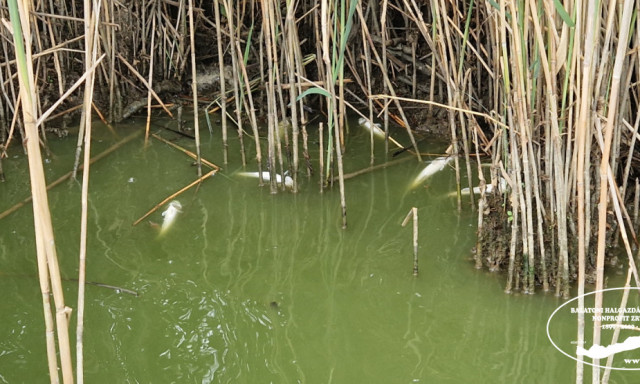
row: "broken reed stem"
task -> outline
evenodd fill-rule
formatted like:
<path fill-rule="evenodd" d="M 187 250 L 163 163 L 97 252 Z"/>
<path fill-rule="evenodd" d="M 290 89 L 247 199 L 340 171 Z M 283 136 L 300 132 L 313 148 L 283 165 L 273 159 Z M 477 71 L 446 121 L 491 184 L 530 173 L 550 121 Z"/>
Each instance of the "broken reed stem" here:
<path fill-rule="evenodd" d="M 213 170 L 200 177 L 196 180 L 166 198 L 159 203 L 132 224 L 132 226 L 135 226 L 169 201 L 173 199 L 191 188 L 196 185 L 198 185 L 204 180 L 217 173 L 217 170 Z"/>
<path fill-rule="evenodd" d="M 418 276 L 418 210 L 416 207 L 412 207 L 408 214 L 406 216 L 402 223 L 402 226 L 405 227 L 409 220 L 413 217 L 413 239 L 412 243 L 413 247 L 413 276 Z"/>

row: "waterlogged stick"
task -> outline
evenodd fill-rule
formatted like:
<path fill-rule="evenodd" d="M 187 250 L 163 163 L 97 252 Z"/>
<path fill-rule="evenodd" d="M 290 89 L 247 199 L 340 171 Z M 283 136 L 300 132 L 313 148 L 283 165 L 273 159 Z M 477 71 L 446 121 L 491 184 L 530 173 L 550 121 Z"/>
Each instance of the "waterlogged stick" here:
<path fill-rule="evenodd" d="M 413 217 L 413 250 L 414 256 L 413 275 L 416 276 L 418 275 L 418 211 L 416 207 L 412 207 L 406 216 L 402 223 L 402 226 L 405 227 L 409 220 Z"/>

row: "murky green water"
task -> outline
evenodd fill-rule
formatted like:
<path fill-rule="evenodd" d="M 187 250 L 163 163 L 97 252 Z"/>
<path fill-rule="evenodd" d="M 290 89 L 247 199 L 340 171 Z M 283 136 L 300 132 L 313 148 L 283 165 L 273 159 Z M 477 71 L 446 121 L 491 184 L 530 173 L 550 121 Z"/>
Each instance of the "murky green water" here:
<path fill-rule="evenodd" d="M 132 223 L 158 202 L 195 179 L 196 170 L 183 154 L 155 140 L 146 150 L 140 137 L 91 167 L 87 279 L 138 291 L 138 297 L 96 286 L 87 286 L 85 330 L 85 379 L 91 383 L 494 383 L 545 383 L 574 381 L 575 362 L 556 351 L 547 339 L 545 328 L 548 317 L 562 301 L 550 295 L 520 296 L 503 294 L 503 276 L 475 270 L 469 256 L 475 240 L 475 214 L 468 209 L 458 215 L 454 199 L 446 195 L 455 187 L 451 169 L 434 176 L 425 188 L 407 191 L 407 185 L 423 166 L 409 162 L 346 181 L 349 229 L 341 230 L 338 188 L 320 193 L 316 181 L 303 178 L 301 192 L 272 195 L 255 181 L 233 175 L 240 169 L 235 135 L 231 135 L 231 162 L 223 166 L 218 135 L 212 138 L 203 130 L 203 156 L 226 168 L 199 188 L 178 197 L 184 209 L 169 232 L 161 238 L 148 221 L 161 222 L 160 210 L 134 228 Z M 43 317 L 36 269 L 31 204 L 0 221 L 0 383 L 47 383 Z M 66 182 L 49 193 L 61 266 L 64 277 L 77 277 L 80 185 Z M 26 157 L 18 149 L 4 163 L 9 182 L 0 185 L 0 212 L 27 196 Z M 49 181 L 70 169 L 74 139 L 51 140 L 52 156 L 46 157 Z M 420 208 L 420 276 L 412 277 L 412 229 L 399 225 L 412 206 Z M 347 145 L 348 172 L 368 165 L 368 155 L 357 155 L 369 138 L 357 130 Z M 117 140 L 105 127 L 95 127 L 95 154 Z M 65 287 L 67 305 L 76 308 L 77 285 L 69 281 Z M 613 372 L 616 382 L 632 382 L 637 375 Z M 134 128 L 120 125 L 116 130 L 124 137 Z M 181 138 L 176 142 L 191 148 L 189 140 Z M 437 144 L 426 150 L 443 150 Z"/>

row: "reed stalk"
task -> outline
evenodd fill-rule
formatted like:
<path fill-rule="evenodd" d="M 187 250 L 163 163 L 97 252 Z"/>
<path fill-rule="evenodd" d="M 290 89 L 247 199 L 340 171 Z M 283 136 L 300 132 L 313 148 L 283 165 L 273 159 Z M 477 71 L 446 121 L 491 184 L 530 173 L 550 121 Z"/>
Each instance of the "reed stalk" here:
<path fill-rule="evenodd" d="M 249 116 L 252 129 L 256 153 L 256 161 L 261 184 L 262 182 L 262 152 L 260 144 L 260 139 L 258 129 L 254 103 L 252 93 L 247 91 L 246 96 L 246 101 L 244 98 L 242 102 L 249 105 L 244 108 L 249 111 Z M 248 78 L 246 67 L 242 62 L 239 62 L 242 73 L 241 77 L 244 81 L 245 89 L 249 90 L 251 89 Z M 239 41 L 236 41 L 236 49 L 239 54 L 241 51 Z"/>
<path fill-rule="evenodd" d="M 616 119 L 617 110 L 616 106 L 618 101 L 620 86 L 620 79 L 625 58 L 634 1 L 626 0 L 623 5 L 623 9 L 617 47 L 611 81 L 611 88 L 608 109 L 607 122 L 604 132 L 604 146 L 600 166 L 600 196 L 598 208 L 598 235 L 596 265 L 596 281 L 595 308 L 602 308 L 602 292 L 597 291 L 604 289 L 604 269 L 605 251 L 608 184 L 607 175 L 609 164 L 614 123 Z M 593 337 L 593 344 L 600 344 L 600 320 L 597 316 L 593 323 L 594 330 Z M 593 359 L 594 364 L 592 376 L 594 381 L 600 379 L 599 359 Z"/>
<path fill-rule="evenodd" d="M 84 114 L 85 118 L 84 155 L 84 162 L 82 182 L 81 203 L 80 242 L 78 285 L 78 301 L 76 335 L 76 375 L 78 384 L 84 383 L 84 343 L 83 339 L 84 331 L 84 319 L 86 268 L 87 244 L 88 198 L 89 175 L 91 160 L 90 150 L 91 146 L 91 134 L 92 130 L 91 111 L 93 102 L 95 71 L 91 71 L 86 81 L 84 104 L 83 108 L 88 112 Z M 85 23 L 88 27 L 85 31 L 85 43 L 90 54 L 87 58 L 85 64 L 87 73 L 97 59 L 98 41 L 98 29 L 102 0 L 93 1 L 85 0 L 84 4 L 85 18 Z"/>
<path fill-rule="evenodd" d="M 196 161 L 197 167 L 197 173 L 198 177 L 202 177 L 202 166 L 200 150 L 199 116 L 198 111 L 197 75 L 196 64 L 195 39 L 194 17 L 193 8 L 193 0 L 189 0 L 188 3 L 189 29 L 189 33 L 191 48 L 191 62 L 192 84 L 193 106 L 195 139 L 197 159 Z M 221 82 L 224 82 L 224 78 L 221 78 Z M 224 115 L 223 119 L 227 117 Z M 150 85 L 148 89 L 151 89 Z"/>
<path fill-rule="evenodd" d="M 155 55 L 152 53 L 155 52 L 155 33 L 152 33 L 151 40 L 151 50 L 149 70 L 149 79 L 148 81 L 149 85 L 149 89 L 147 93 L 147 117 L 145 131 L 145 146 L 148 142 L 150 122 L 151 118 L 151 91 L 153 88 L 154 59 Z M 155 16 L 152 20 L 152 31 L 156 31 L 156 19 Z"/>
<path fill-rule="evenodd" d="M 412 207 L 408 214 L 406 216 L 402 223 L 402 227 L 406 226 L 409 220 L 412 219 L 413 225 L 413 236 L 412 240 L 413 252 L 413 276 L 417 277 L 419 272 L 418 263 L 418 232 L 419 228 L 418 221 L 418 210 L 416 207 Z"/>
<path fill-rule="evenodd" d="M 57 364 L 53 342 L 53 329 L 51 307 L 49 303 L 49 286 L 51 286 L 54 299 L 55 311 L 55 322 L 57 333 L 61 372 L 64 383 L 73 383 L 73 373 L 68 328 L 68 316 L 71 310 L 65 306 L 51 218 L 46 191 L 46 185 L 36 122 L 37 118 L 35 79 L 32 66 L 30 25 L 27 12 L 17 0 L 8 0 L 11 24 L 13 29 L 13 38 L 20 88 L 20 98 L 22 102 L 22 115 L 25 129 L 31 187 L 33 202 L 33 209 L 37 256 L 43 305 L 45 317 L 46 334 L 50 379 L 52 383 L 58 382 Z"/>
<path fill-rule="evenodd" d="M 277 192 L 276 177 L 275 178 L 276 168 L 276 148 L 277 116 L 276 118 L 277 111 L 275 89 L 275 76 L 274 74 L 276 70 L 274 65 L 275 59 L 273 55 L 274 35 L 273 17 L 271 12 L 272 8 L 271 1 L 265 1 L 261 3 L 263 16 L 262 23 L 262 35 L 264 39 L 264 43 L 267 61 L 267 74 L 268 79 L 266 84 L 267 96 L 267 145 L 268 151 L 267 158 L 267 168 L 270 173 L 270 191 L 273 195 Z M 262 175 L 260 172 L 260 183 L 263 184 Z"/>
<path fill-rule="evenodd" d="M 330 57 L 329 40 L 328 32 L 330 23 L 337 23 L 329 19 L 330 12 L 328 0 L 321 0 L 321 29 L 323 33 L 322 39 L 323 43 L 322 48 L 322 57 L 324 65 L 325 77 L 330 96 L 326 102 L 328 121 L 328 128 L 327 169 L 327 180 L 332 157 L 332 153 L 335 147 L 336 159 L 338 167 L 340 197 L 342 212 L 342 228 L 346 229 L 347 225 L 346 206 L 346 200 L 344 192 L 344 177 L 342 159 L 342 150 L 340 144 L 340 130 L 334 125 L 338 122 L 337 115 L 335 85 L 335 76 L 334 63 Z M 336 30 L 334 27 L 334 34 Z"/>
<path fill-rule="evenodd" d="M 218 55 L 218 60 L 220 84 L 220 99 L 222 132 L 223 154 L 224 164 L 228 164 L 228 153 L 227 130 L 227 115 L 226 92 L 226 86 L 224 66 L 224 52 L 222 46 L 222 27 L 220 15 L 220 0 L 214 0 L 214 9 L 216 29 L 216 40 Z M 230 35 L 233 35 L 232 27 L 232 17 L 228 18 L 229 23 Z M 225 10 L 228 12 L 232 12 L 232 10 L 225 3 Z M 237 124 L 241 125 L 239 118 Z M 196 47 L 192 45 L 194 51 Z M 232 51 L 235 51 L 232 45 Z"/>
<path fill-rule="evenodd" d="M 246 156 L 243 138 L 242 121 L 242 103 L 243 83 L 239 77 L 242 72 L 239 69 L 241 56 L 236 50 L 236 34 L 239 34 L 240 26 L 236 27 L 233 21 L 233 9 L 227 0 L 224 4 L 227 12 L 230 43 L 229 50 L 231 52 L 233 72 L 234 76 L 233 87 L 234 95 L 238 137 L 240 146 L 241 160 L 243 167 L 246 166 Z M 226 78 L 221 77 L 221 96 L 224 95 L 224 87 L 222 83 L 225 83 Z M 219 57 L 219 64 L 222 69 L 225 62 Z M 221 57 L 223 53 L 218 46 L 219 54 Z M 221 37 L 218 37 L 218 44 L 220 44 Z M 223 145 L 226 151 L 227 146 Z M 244 60 L 241 65 L 245 65 Z M 224 74 L 223 70 L 220 76 Z M 249 88 L 246 92 L 250 92 Z M 251 45 L 249 40 L 248 45 Z M 226 129 L 223 126 L 223 131 Z"/>

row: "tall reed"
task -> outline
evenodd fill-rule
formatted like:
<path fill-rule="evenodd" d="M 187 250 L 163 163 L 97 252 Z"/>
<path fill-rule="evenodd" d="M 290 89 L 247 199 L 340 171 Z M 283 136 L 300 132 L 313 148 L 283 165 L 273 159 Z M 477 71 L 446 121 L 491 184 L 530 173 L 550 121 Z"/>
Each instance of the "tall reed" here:
<path fill-rule="evenodd" d="M 31 44 L 31 26 L 30 9 L 24 9 L 24 4 L 14 0 L 9 0 L 8 3 L 13 34 L 14 50 L 17 63 L 17 71 L 20 88 L 20 99 L 22 103 L 22 115 L 25 131 L 32 196 L 37 258 L 45 319 L 47 347 L 50 379 L 51 383 L 58 383 L 59 377 L 56 353 L 60 355 L 60 365 L 64 383 L 73 383 L 73 372 L 68 327 L 70 309 L 65 305 L 51 219 L 46 190 L 46 186 L 37 125 L 36 84 L 32 65 Z M 50 293 L 53 293 L 55 312 L 56 333 L 53 329 L 53 317 L 50 300 Z M 57 334 L 58 342 L 57 353 L 53 334 Z"/>

